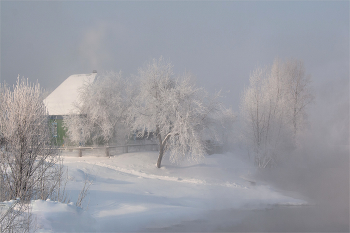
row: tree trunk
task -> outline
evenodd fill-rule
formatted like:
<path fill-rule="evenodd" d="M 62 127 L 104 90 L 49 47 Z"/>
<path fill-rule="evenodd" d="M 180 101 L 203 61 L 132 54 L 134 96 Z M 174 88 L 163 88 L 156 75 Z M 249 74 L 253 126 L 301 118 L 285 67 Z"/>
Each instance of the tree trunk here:
<path fill-rule="evenodd" d="M 167 142 L 171 135 L 171 133 L 168 133 L 162 141 L 162 139 L 159 128 L 157 125 L 157 129 L 156 131 L 159 142 L 159 155 L 156 166 L 159 168 L 161 167 L 161 163 L 163 156 L 163 155 L 165 151 L 165 146 Z"/>
<path fill-rule="evenodd" d="M 161 162 L 163 157 L 164 151 L 164 147 L 161 143 L 160 145 L 159 156 L 157 162 L 157 168 L 160 168 L 161 166 Z"/>
<path fill-rule="evenodd" d="M 161 134 L 160 134 L 158 126 L 157 127 L 157 135 L 159 142 L 159 155 L 156 166 L 158 167 L 156 168 L 160 168 L 161 166 L 161 162 L 163 157 L 164 151 L 164 146 L 162 141 Z"/>

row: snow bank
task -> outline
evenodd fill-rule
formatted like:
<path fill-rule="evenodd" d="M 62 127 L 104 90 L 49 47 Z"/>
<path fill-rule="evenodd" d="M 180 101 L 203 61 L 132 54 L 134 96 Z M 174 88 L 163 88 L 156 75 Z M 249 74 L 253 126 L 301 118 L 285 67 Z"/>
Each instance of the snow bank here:
<path fill-rule="evenodd" d="M 49 199 L 45 201 L 39 200 L 32 201 L 32 212 L 34 215 L 38 229 L 38 232 L 78 232 L 95 231 L 94 224 L 95 226 L 95 220 L 87 213 L 73 204 L 75 203 L 65 204 L 58 202 L 50 201 Z"/>
<path fill-rule="evenodd" d="M 275 205 L 305 205 L 305 201 L 284 195 L 265 184 L 252 182 L 255 169 L 250 163 L 232 154 L 216 155 L 208 156 L 198 164 L 187 161 L 177 165 L 170 163 L 166 156 L 163 160 L 162 166 L 159 170 L 155 165 L 158 156 L 157 152 L 130 153 L 117 155 L 108 158 L 96 152 L 96 156 L 79 157 L 71 153 L 64 153 L 65 158 L 64 163 L 68 168 L 72 182 L 67 186 L 71 197 L 77 197 L 83 185 L 84 177 L 88 176 L 93 182 L 89 194 L 90 204 L 86 213 L 73 206 L 49 202 L 44 202 L 44 212 L 42 219 L 44 229 L 61 230 L 65 227 L 78 231 L 96 230 L 102 232 L 131 231 L 144 231 L 148 229 L 161 228 L 175 225 L 184 221 L 197 220 L 210 211 L 233 209 L 254 209 L 269 208 Z M 51 221 L 60 218 L 67 222 L 65 226 L 57 224 Z M 36 208 L 37 214 L 41 213 L 39 201 Z M 80 226 L 83 221 L 89 222 L 90 226 Z M 61 211 L 55 212 L 55 208 Z"/>

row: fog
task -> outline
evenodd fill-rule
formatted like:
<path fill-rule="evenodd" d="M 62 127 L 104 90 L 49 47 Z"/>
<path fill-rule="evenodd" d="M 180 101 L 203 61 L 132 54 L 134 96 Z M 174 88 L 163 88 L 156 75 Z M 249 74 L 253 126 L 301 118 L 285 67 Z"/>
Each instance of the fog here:
<path fill-rule="evenodd" d="M 273 207 L 262 210 L 229 210 L 204 213 L 200 221 L 186 222 L 161 231 L 204 231 L 315 232 L 349 231 L 349 2 L 318 2 L 310 1 L 280 2 L 222 2 L 218 3 L 176 2 L 89 2 L 80 1 L 72 2 L 29 2 L 1 2 L 1 57 L 0 80 L 12 85 L 19 74 L 33 81 L 38 80 L 45 89 L 53 90 L 71 74 L 89 73 L 95 69 L 99 72 L 111 70 L 122 71 L 125 76 L 137 73 L 137 69 L 150 59 L 162 56 L 172 62 L 178 75 L 188 70 L 197 77 L 198 84 L 211 92 L 222 89 L 224 105 L 232 106 L 238 116 L 240 95 L 249 82 L 249 74 L 255 67 L 270 65 L 276 57 L 284 58 L 296 58 L 305 61 L 306 73 L 312 76 L 312 85 L 315 101 L 309 106 L 307 124 L 294 152 L 282 155 L 285 159 L 277 168 L 260 170 L 255 177 L 258 183 L 267 183 L 287 195 L 303 198 L 308 201 L 309 206 L 293 207 Z M 243 149 L 238 156 L 247 156 Z M 238 131 L 240 122 L 238 117 L 236 127 Z"/>
<path fill-rule="evenodd" d="M 160 229 L 163 231 L 170 231 L 235 232 L 349 232 L 349 88 L 349 80 L 343 79 L 325 83 L 315 90 L 315 101 L 309 112 L 309 122 L 303 136 L 300 140 L 297 149 L 291 153 L 284 155 L 284 160 L 278 167 L 267 169 L 260 169 L 255 176 L 257 184 L 269 184 L 282 193 L 293 197 L 303 199 L 309 203 L 305 206 L 272 206 L 268 208 L 257 210 L 240 210 L 230 209 L 204 213 L 200 220 L 184 222 L 173 227 Z"/>
<path fill-rule="evenodd" d="M 296 58 L 304 61 L 307 74 L 312 76 L 315 84 L 338 78 L 348 78 L 349 50 L 349 2 L 305 1 L 274 1 L 258 2 L 254 1 L 198 2 L 156 2 L 96 1 L 2 1 L 0 5 L 1 9 L 1 59 L 0 80 L 12 85 L 19 74 L 34 82 L 38 80 L 42 87 L 52 91 L 69 76 L 74 74 L 89 73 L 93 70 L 122 72 L 126 76 L 137 73 L 137 69 L 153 58 L 157 59 L 161 56 L 171 61 L 177 74 L 190 72 L 197 77 L 198 84 L 211 92 L 222 90 L 223 102 L 238 113 L 241 92 L 249 83 L 249 74 L 258 66 L 271 65 L 276 56 L 282 59 Z"/>

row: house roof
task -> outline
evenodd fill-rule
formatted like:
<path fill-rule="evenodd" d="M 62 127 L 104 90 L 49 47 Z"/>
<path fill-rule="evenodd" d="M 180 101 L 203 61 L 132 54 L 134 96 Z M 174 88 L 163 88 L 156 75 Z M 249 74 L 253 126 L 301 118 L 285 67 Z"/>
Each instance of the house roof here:
<path fill-rule="evenodd" d="M 45 98 L 44 103 L 50 115 L 67 115 L 71 114 L 78 113 L 74 106 L 75 103 L 78 104 L 80 90 L 83 86 L 94 82 L 97 73 L 91 73 L 89 74 L 78 74 L 69 76 L 66 80 L 62 83 L 48 96 Z"/>

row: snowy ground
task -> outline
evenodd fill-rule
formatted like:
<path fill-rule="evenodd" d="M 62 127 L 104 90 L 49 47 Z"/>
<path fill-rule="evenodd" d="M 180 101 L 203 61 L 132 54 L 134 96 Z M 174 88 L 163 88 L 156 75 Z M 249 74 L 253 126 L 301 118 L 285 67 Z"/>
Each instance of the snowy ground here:
<path fill-rule="evenodd" d="M 105 232 L 126 231 L 150 231 L 176 225 L 184 221 L 195 221 L 201 219 L 203 215 L 211 211 L 262 209 L 278 205 L 303 205 L 307 202 L 299 198 L 285 196 L 267 185 L 254 181 L 255 168 L 247 161 L 232 154 L 217 154 L 208 156 L 199 163 L 184 162 L 180 165 L 172 164 L 164 157 L 161 169 L 156 168 L 157 152 L 149 152 L 129 153 L 117 155 L 110 158 L 102 157 L 104 153 L 95 152 L 85 153 L 83 157 L 77 157 L 77 152 L 63 152 L 64 163 L 68 168 L 71 181 L 68 185 L 69 195 L 74 203 L 84 183 L 84 178 L 86 174 L 93 183 L 85 203 L 85 210 L 76 207 L 73 203 L 65 204 L 49 201 L 34 201 L 33 212 L 36 216 L 39 227 L 39 232 L 76 231 L 82 232 L 93 231 Z"/>

